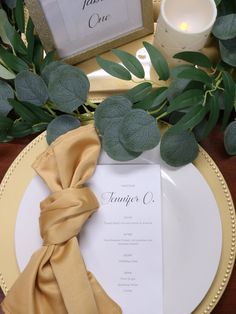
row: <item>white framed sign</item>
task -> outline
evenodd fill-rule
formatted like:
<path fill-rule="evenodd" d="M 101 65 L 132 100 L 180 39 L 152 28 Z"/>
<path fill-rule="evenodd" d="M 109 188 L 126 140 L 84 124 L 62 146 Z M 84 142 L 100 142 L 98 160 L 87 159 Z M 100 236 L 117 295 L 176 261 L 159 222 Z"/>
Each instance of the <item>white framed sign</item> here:
<path fill-rule="evenodd" d="M 38 34 L 41 39 L 46 51 L 56 49 L 59 59 L 65 59 L 70 63 L 77 63 L 98 54 L 129 42 L 153 32 L 153 7 L 152 0 L 26 0 L 26 4 Z"/>

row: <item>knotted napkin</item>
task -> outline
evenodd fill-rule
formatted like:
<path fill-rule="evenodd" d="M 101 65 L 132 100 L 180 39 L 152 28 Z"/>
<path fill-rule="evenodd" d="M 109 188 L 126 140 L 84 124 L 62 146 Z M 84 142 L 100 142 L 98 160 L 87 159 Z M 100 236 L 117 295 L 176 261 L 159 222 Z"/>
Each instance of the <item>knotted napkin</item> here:
<path fill-rule="evenodd" d="M 33 166 L 36 171 L 44 180 L 53 193 L 40 204 L 41 209 L 40 220 L 40 230 L 43 241 L 43 247 L 33 255 L 30 261 L 13 286 L 2 304 L 3 311 L 8 314 L 94 314 L 122 314 L 120 307 L 110 299 L 91 273 L 87 271 L 79 247 L 77 236 L 86 220 L 95 212 L 99 205 L 95 196 L 89 188 L 83 185 L 91 176 L 95 169 L 100 150 L 100 142 L 93 125 L 87 125 L 71 131 L 60 137 L 37 159 Z M 96 234 L 93 239 L 96 241 Z"/>

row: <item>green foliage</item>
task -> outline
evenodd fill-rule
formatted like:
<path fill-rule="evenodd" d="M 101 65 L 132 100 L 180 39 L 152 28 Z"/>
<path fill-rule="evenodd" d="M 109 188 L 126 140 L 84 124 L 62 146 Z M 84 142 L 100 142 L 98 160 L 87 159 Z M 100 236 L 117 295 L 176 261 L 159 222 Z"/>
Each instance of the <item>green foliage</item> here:
<path fill-rule="evenodd" d="M 62 66 L 55 69 L 51 75 L 49 79 L 48 89 L 50 98 L 55 104 L 57 109 L 63 112 L 71 113 L 86 102 L 88 94 L 89 88 L 89 82 L 87 78 L 79 69 L 68 66 Z"/>
<path fill-rule="evenodd" d="M 224 144 L 226 151 L 229 155 L 236 155 L 236 121 L 232 121 L 227 127 L 224 133 Z"/>
<path fill-rule="evenodd" d="M 183 79 L 187 79 L 195 81 L 198 81 L 203 83 L 209 86 L 211 86 L 212 82 L 212 78 L 204 71 L 200 69 L 193 67 L 184 70 L 177 75 L 177 77 Z"/>
<path fill-rule="evenodd" d="M 185 165 L 190 162 L 191 162 L 197 157 L 198 151 L 198 145 L 196 140 L 192 132 L 186 131 L 174 131 L 173 129 L 169 129 L 163 136 L 161 141 L 160 150 L 161 156 L 164 161 L 168 164 L 175 167 L 179 167 Z"/>
<path fill-rule="evenodd" d="M 96 59 L 101 68 L 103 68 L 106 72 L 115 77 L 125 80 L 131 80 L 132 78 L 132 77 L 129 71 L 123 66 L 112 61 L 106 60 L 99 56 L 97 56 Z"/>
<path fill-rule="evenodd" d="M 160 132 L 155 118 L 154 118 L 144 111 L 139 109 L 134 109 L 127 114 L 123 120 L 121 124 L 120 135 L 120 140 L 123 145 L 128 149 L 134 152 L 142 152 L 146 150 L 149 150 L 157 146 L 160 140 Z"/>
<path fill-rule="evenodd" d="M 120 133 L 121 127 L 119 123 L 118 124 L 114 124 L 108 129 L 109 128 L 106 129 L 102 139 L 102 146 L 103 148 L 110 157 L 115 160 L 122 161 L 128 161 L 137 158 L 140 154 L 141 156 L 141 152 L 133 152 L 128 149 L 121 143 L 120 138 Z"/>
<path fill-rule="evenodd" d="M 143 43 L 150 57 L 151 61 L 152 64 L 159 77 L 160 80 L 168 80 L 170 75 L 170 73 L 167 61 L 165 59 L 159 50 L 149 43 L 147 42 L 145 42 Z"/>
<path fill-rule="evenodd" d="M 25 25 L 24 10 L 24 1 L 22 0 L 17 0 L 16 2 L 15 13 L 15 17 L 18 28 L 21 33 L 24 33 L 25 29 Z"/>
<path fill-rule="evenodd" d="M 9 113 L 12 108 L 10 104 L 9 103 L 8 99 L 10 98 L 14 98 L 14 92 L 11 86 L 5 82 L 0 80 L 0 114 L 4 116 L 5 116 Z"/>
<path fill-rule="evenodd" d="M 212 64 L 209 58 L 205 55 L 199 52 L 187 51 L 183 51 L 185 52 L 181 52 L 174 55 L 174 58 L 189 62 L 195 65 L 196 65 L 207 68 L 211 68 Z"/>
<path fill-rule="evenodd" d="M 88 99 L 90 85 L 87 76 L 77 67 L 66 64 L 61 61 L 54 61 L 54 51 L 45 54 L 41 41 L 35 32 L 32 20 L 24 17 L 23 0 L 5 0 L 0 9 L 0 142 L 6 142 L 19 137 L 47 130 L 47 138 L 49 145 L 59 136 L 70 130 L 79 127 L 82 123 L 93 120 L 101 138 L 103 148 L 112 159 L 126 161 L 136 158 L 144 151 L 154 148 L 160 142 L 161 156 L 171 166 L 181 166 L 194 160 L 198 152 L 197 142 L 208 136 L 218 122 L 222 120 L 222 129 L 225 129 L 225 148 L 231 154 L 236 154 L 235 144 L 236 140 L 234 116 L 236 111 L 234 73 L 236 65 L 236 1 L 217 0 L 218 16 L 212 32 L 219 42 L 220 58 L 218 64 L 214 64 L 208 57 L 199 52 L 186 51 L 176 54 L 175 58 L 188 63 L 170 69 L 167 62 L 158 49 L 148 42 L 143 43 L 158 79 L 154 81 L 146 78 L 144 68 L 139 59 L 127 52 L 114 48 L 112 52 L 119 61 L 115 62 L 97 56 L 97 63 L 111 75 L 117 78 L 133 82 L 134 87 L 119 96 L 110 96 L 99 104 L 95 104 Z M 161 119 L 173 124 L 162 138 L 158 126 Z"/>
<path fill-rule="evenodd" d="M 212 31 L 215 37 L 222 40 L 226 40 L 234 38 L 236 35 L 236 14 L 228 14 L 230 15 L 226 15 L 218 17 L 214 25 L 214 27 Z"/>
<path fill-rule="evenodd" d="M 123 64 L 132 74 L 141 79 L 145 77 L 145 74 L 144 69 L 142 65 L 138 59 L 132 55 L 124 51 L 117 49 L 113 49 L 112 52 L 121 60 Z"/>
<path fill-rule="evenodd" d="M 126 94 L 130 100 L 134 103 L 136 103 L 142 101 L 146 96 L 148 94 L 152 91 L 152 84 L 149 82 L 143 82 L 128 91 Z"/>
<path fill-rule="evenodd" d="M 100 134 L 104 134 L 104 133 L 107 127 L 109 129 L 111 125 L 119 125 L 122 120 L 123 120 L 124 116 L 128 114 L 131 110 L 132 109 L 132 105 L 131 101 L 127 98 L 122 96 L 111 96 L 105 100 L 101 103 L 100 104 L 96 110 L 94 115 L 95 123 L 96 128 L 99 130 Z"/>
<path fill-rule="evenodd" d="M 61 115 L 53 120 L 53 121 L 49 123 L 47 130 L 47 134 L 46 138 L 49 145 L 50 144 L 54 141 L 60 136 L 67 132 L 77 128 L 80 126 L 80 123 L 78 119 L 69 115 Z"/>
<path fill-rule="evenodd" d="M 21 101 L 24 101 L 29 102 L 37 106 L 41 106 L 41 105 L 45 104 L 48 98 L 48 90 L 46 85 L 43 80 L 39 75 L 35 74 L 28 70 L 26 71 L 22 71 L 18 74 L 17 75 L 15 79 L 15 86 L 17 98 Z"/>

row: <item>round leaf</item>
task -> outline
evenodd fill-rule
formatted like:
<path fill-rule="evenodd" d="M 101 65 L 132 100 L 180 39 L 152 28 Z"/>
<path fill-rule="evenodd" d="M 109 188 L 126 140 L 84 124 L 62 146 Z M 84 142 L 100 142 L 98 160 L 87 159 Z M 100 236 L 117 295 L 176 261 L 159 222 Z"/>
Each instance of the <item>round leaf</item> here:
<path fill-rule="evenodd" d="M 234 67 L 236 67 L 236 38 L 234 38 L 234 39 L 222 41 L 221 39 L 219 42 L 219 44 L 221 56 L 223 61 L 230 65 Z"/>
<path fill-rule="evenodd" d="M 123 66 L 112 61 L 106 60 L 99 56 L 97 56 L 96 59 L 101 68 L 111 75 L 118 78 L 125 80 L 131 80 L 132 78 L 132 77 L 129 71 L 124 67 Z"/>
<path fill-rule="evenodd" d="M 137 152 L 142 152 L 153 148 L 159 144 L 160 138 L 160 131 L 157 124 L 156 120 L 146 112 L 140 109 L 133 109 L 130 113 L 126 115 L 121 125 L 120 135 L 120 139 L 123 145 L 129 150 Z"/>
<path fill-rule="evenodd" d="M 221 16 L 217 18 L 212 31 L 215 37 L 216 37 L 222 40 L 225 40 L 234 38 L 236 35 L 236 14 L 231 14 L 227 15 Z"/>
<path fill-rule="evenodd" d="M 54 141 L 60 136 L 71 130 L 78 128 L 80 125 L 80 121 L 74 117 L 67 115 L 62 115 L 58 117 L 57 117 L 52 121 L 48 124 L 46 138 L 49 145 Z"/>
<path fill-rule="evenodd" d="M 153 66 L 158 75 L 160 80 L 168 80 L 170 75 L 168 63 L 158 49 L 156 48 L 151 44 L 147 42 L 143 42 L 143 44 L 149 55 Z"/>
<path fill-rule="evenodd" d="M 71 113 L 80 106 L 86 102 L 89 89 L 90 85 L 88 79 L 82 71 L 77 68 L 70 66 L 59 66 L 51 75 L 49 82 L 49 95 L 51 99 L 56 105 L 59 110 L 63 112 Z"/>
<path fill-rule="evenodd" d="M 42 71 L 42 77 L 46 83 L 47 84 L 49 83 L 50 77 L 53 72 L 60 67 L 66 65 L 63 62 L 59 61 L 54 61 L 44 67 Z"/>
<path fill-rule="evenodd" d="M 97 108 L 94 115 L 96 129 L 97 128 L 101 134 L 103 134 L 107 127 L 109 129 L 111 125 L 118 124 L 122 121 L 125 115 L 131 110 L 132 106 L 132 105 L 131 101 L 127 98 L 123 96 L 111 96 L 104 100 Z"/>
<path fill-rule="evenodd" d="M 192 132 L 187 131 L 175 132 L 170 128 L 163 136 L 161 141 L 160 150 L 161 156 L 164 161 L 171 166 L 178 167 L 183 166 L 193 161 L 197 157 L 199 148 L 196 140 Z"/>
<path fill-rule="evenodd" d="M 12 108 L 8 101 L 8 98 L 14 98 L 14 92 L 10 85 L 0 80 L 0 114 L 5 116 L 6 115 L 9 113 Z"/>
<path fill-rule="evenodd" d="M 229 155 L 236 155 L 236 121 L 234 121 L 229 124 L 224 133 L 224 145 L 226 150 Z"/>
<path fill-rule="evenodd" d="M 122 62 L 127 69 L 133 74 L 137 77 L 141 79 L 144 78 L 145 74 L 144 69 L 142 65 L 138 59 L 134 56 L 127 52 L 117 49 L 113 49 L 112 51 Z"/>
<path fill-rule="evenodd" d="M 109 128 L 107 128 L 103 136 L 102 140 L 102 144 L 103 148 L 112 159 L 120 161 L 127 161 L 132 160 L 138 157 L 141 153 L 137 152 L 132 152 L 126 149 L 123 145 L 120 140 L 120 124 L 118 123 L 119 124 L 114 124 Z"/>
<path fill-rule="evenodd" d="M 17 98 L 21 101 L 29 102 L 35 105 L 40 106 L 46 103 L 46 102 L 48 98 L 48 90 L 46 85 L 42 78 L 36 74 L 26 70 L 21 72 L 16 76 L 15 81 L 15 85 Z"/>

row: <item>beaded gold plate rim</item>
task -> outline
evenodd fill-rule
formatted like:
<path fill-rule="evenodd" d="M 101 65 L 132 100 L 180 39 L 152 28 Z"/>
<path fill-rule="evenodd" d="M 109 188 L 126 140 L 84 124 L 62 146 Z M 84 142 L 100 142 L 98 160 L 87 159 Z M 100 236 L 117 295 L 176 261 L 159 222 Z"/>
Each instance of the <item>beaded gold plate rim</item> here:
<path fill-rule="evenodd" d="M 5 252 L 0 257 L 0 284 L 5 296 L 19 274 L 19 270 L 17 264 L 15 256 L 14 235 L 16 216 L 19 202 L 28 184 L 35 174 L 32 168 L 28 166 L 32 164 L 35 158 L 47 148 L 45 137 L 45 132 L 35 139 L 19 154 L 6 173 L 0 186 L 0 228 L 1 232 L 0 241 L 0 249 Z M 222 247 L 222 253 L 217 273 L 213 282 L 208 292 L 198 307 L 194 310 L 194 314 L 210 314 L 220 299 L 226 287 L 233 269 L 236 253 L 236 222 L 234 205 L 227 185 L 223 176 L 211 157 L 207 154 L 205 150 L 200 147 L 199 153 L 198 157 L 194 163 L 207 182 L 213 192 L 219 208 L 221 217 L 223 238 Z M 17 191 L 15 188 L 19 179 L 21 184 L 17 186 Z M 14 197 L 9 197 L 14 190 Z"/>

